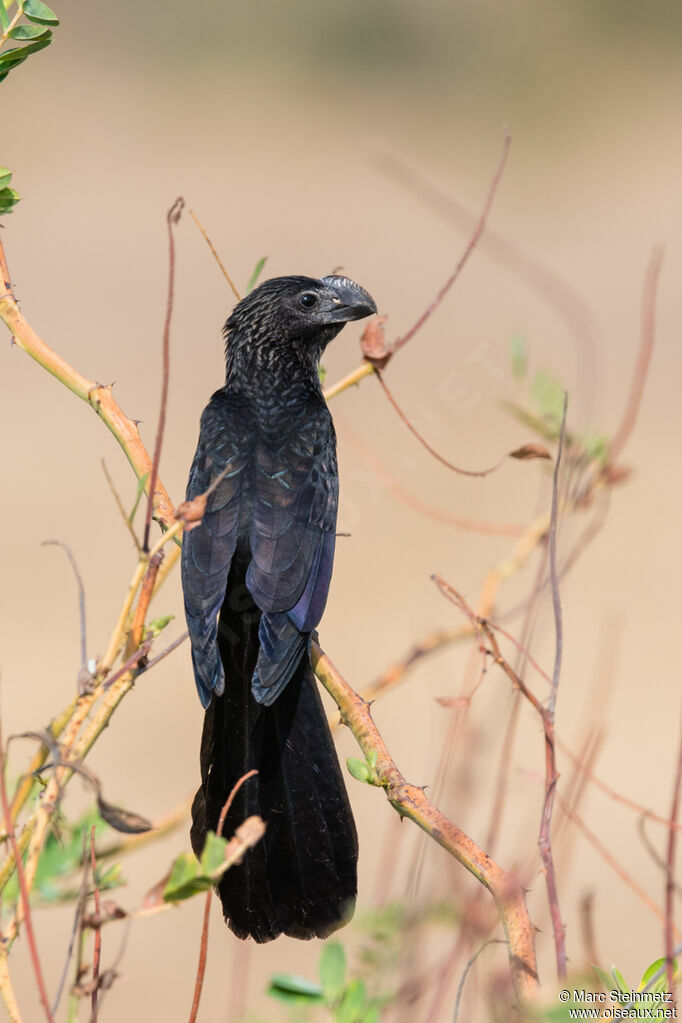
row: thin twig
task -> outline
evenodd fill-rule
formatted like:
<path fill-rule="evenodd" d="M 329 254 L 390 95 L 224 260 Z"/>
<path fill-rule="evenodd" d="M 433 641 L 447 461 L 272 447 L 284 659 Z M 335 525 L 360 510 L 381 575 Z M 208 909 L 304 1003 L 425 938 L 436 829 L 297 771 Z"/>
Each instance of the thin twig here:
<path fill-rule="evenodd" d="M 167 216 L 169 266 L 167 300 L 163 336 L 162 388 L 159 416 L 149 486 L 149 499 L 147 509 L 142 547 L 145 552 L 149 550 L 149 538 L 153 508 L 153 497 L 155 493 L 161 452 L 165 428 L 169 382 L 169 361 L 170 327 L 173 309 L 175 266 L 175 246 L 173 228 L 179 221 L 185 202 L 180 196 L 168 211 Z"/>
<path fill-rule="evenodd" d="M 524 533 L 524 525 L 500 522 L 499 523 L 465 517 L 437 507 L 428 503 L 405 489 L 350 427 L 346 421 L 343 425 L 343 436 L 357 447 L 370 471 L 385 485 L 396 498 L 407 506 L 432 519 L 465 530 L 484 534 L 517 537 Z"/>
<path fill-rule="evenodd" d="M 653 861 L 666 877 L 668 876 L 668 866 L 665 858 L 658 853 L 646 830 L 646 823 L 650 819 L 648 814 L 644 813 L 638 818 L 637 825 L 637 830 L 645 849 Z M 675 882 L 675 892 L 678 897 L 682 897 L 682 887 L 679 883 Z"/>
<path fill-rule="evenodd" d="M 435 297 L 407 332 L 392 343 L 390 352 L 394 353 L 410 341 L 440 304 L 449 290 L 456 281 L 483 233 L 496 191 L 503 172 L 509 150 L 511 138 L 508 130 L 505 126 L 502 153 L 498 166 L 491 183 L 483 210 L 476 225 L 473 233 L 461 257 L 452 273 Z"/>
<path fill-rule="evenodd" d="M 494 944 L 504 944 L 505 942 L 501 939 L 489 939 L 481 945 L 472 957 L 468 961 L 463 972 L 458 988 L 453 1017 L 453 1023 L 457 1023 L 459 1015 L 459 1010 L 465 983 L 469 972 L 477 959 L 487 946 Z"/>
<path fill-rule="evenodd" d="M 111 967 L 106 970 L 102 976 L 100 983 L 100 990 L 99 1005 L 100 1009 L 105 996 L 110 989 L 114 981 L 119 975 L 117 971 L 125 953 L 131 930 L 132 924 L 132 915 L 129 915 L 125 922 L 124 931 L 116 957 Z M 93 1017 L 91 1016 L 89 1023 L 94 1023 Z"/>
<path fill-rule="evenodd" d="M 620 454 L 630 436 L 636 422 L 644 390 L 655 339 L 657 286 L 663 259 L 663 247 L 657 246 L 652 253 L 646 274 L 642 299 L 641 322 L 641 338 L 640 347 L 631 385 L 621 422 L 609 446 L 610 459 L 613 463 Z"/>
<path fill-rule="evenodd" d="M 98 990 L 101 955 L 101 927 L 94 927 L 94 948 L 92 972 L 92 980 L 93 988 L 91 997 L 92 1023 L 97 1023 Z M 99 889 L 96 878 L 95 832 L 97 827 L 94 824 L 91 828 L 90 841 L 90 852 L 93 889 L 94 908 L 97 918 L 101 913 L 101 902 Z"/>
<path fill-rule="evenodd" d="M 83 871 L 79 895 L 74 916 L 74 920 L 65 963 L 52 1007 L 53 1015 L 56 1015 L 64 988 L 76 940 L 79 933 L 87 899 L 89 871 L 89 867 L 86 852 L 86 834 L 84 830 L 83 834 L 82 855 Z"/>
<path fill-rule="evenodd" d="M 595 897 L 593 891 L 587 891 L 581 900 L 580 907 L 580 911 L 581 929 L 585 951 L 585 961 L 589 963 L 599 963 L 601 960 L 597 952 L 594 922 L 594 901 Z"/>
<path fill-rule="evenodd" d="M 542 721 L 545 745 L 545 792 L 538 843 L 545 871 L 549 902 L 553 925 L 559 977 L 564 977 L 566 968 L 564 929 L 560 913 L 550 835 L 551 817 L 558 776 L 556 768 L 554 726 L 554 715 L 541 702 L 509 664 L 501 653 L 499 645 L 488 620 L 479 616 L 475 616 L 480 630 L 485 634 L 496 664 L 500 666 L 515 686 L 533 706 Z M 470 618 L 474 613 L 465 600 L 452 586 L 437 576 L 435 578 L 443 592 L 454 600 L 465 614 Z"/>
<path fill-rule="evenodd" d="M 675 876 L 675 860 L 678 834 L 676 829 L 670 828 L 668 835 L 666 866 L 665 904 L 665 924 L 664 931 L 668 992 L 674 992 L 674 959 L 673 955 Z M 672 822 L 677 823 L 680 806 L 680 799 L 682 788 L 682 729 L 681 731 L 671 805 L 670 818 Z"/>
<path fill-rule="evenodd" d="M 559 488 L 558 484 L 565 430 L 568 395 L 564 393 L 563 409 L 558 448 L 553 477 L 551 514 L 549 536 L 550 577 L 554 612 L 556 641 L 555 657 L 551 691 L 547 709 L 543 708 L 542 719 L 545 737 L 546 771 L 546 787 L 538 843 L 543 864 L 554 935 L 558 977 L 561 981 L 566 975 L 565 926 L 562 919 L 559 903 L 558 890 L 551 841 L 551 820 L 558 777 L 556 762 L 554 727 L 556 702 L 561 669 L 563 646 L 563 629 L 556 561 L 556 548 L 559 510 Z"/>
<path fill-rule="evenodd" d="M 485 477 L 499 469 L 507 459 L 506 455 L 492 466 L 484 470 L 467 470 L 459 467 L 448 460 L 433 448 L 417 429 L 398 403 L 388 387 L 381 371 L 377 367 L 376 372 L 377 378 L 388 400 L 407 427 L 419 442 L 436 460 L 455 473 L 469 477 Z"/>
<path fill-rule="evenodd" d="M 189 210 L 190 215 L 199 229 L 208 245 L 213 256 L 219 266 L 237 301 L 241 301 L 241 297 L 220 258 L 209 236 L 203 227 L 193 210 Z"/>
<path fill-rule="evenodd" d="M 239 790 L 246 780 L 258 774 L 257 770 L 253 769 L 245 774 L 236 782 L 222 808 L 218 821 L 216 832 L 218 838 L 222 836 L 225 819 Z"/>
<path fill-rule="evenodd" d="M 641 886 L 624 868 L 614 856 L 606 844 L 592 831 L 579 814 L 572 810 L 564 800 L 560 792 L 557 792 L 557 799 L 563 811 L 578 828 L 596 851 L 622 881 L 630 889 L 662 924 L 665 920 L 665 916 L 659 905 L 655 902 Z M 677 929 L 674 933 L 677 937 Z"/>
<path fill-rule="evenodd" d="M 126 527 L 133 541 L 138 557 L 142 552 L 142 548 L 136 535 L 134 527 L 123 505 L 122 501 L 109 472 L 104 458 L 101 458 L 101 465 L 110 490 Z"/>
<path fill-rule="evenodd" d="M 563 649 L 563 625 L 557 571 L 557 539 L 559 508 L 559 475 L 563 450 L 568 398 L 568 393 L 564 392 L 562 417 L 557 454 L 553 474 L 551 515 L 549 533 L 549 548 L 550 576 L 556 638 L 554 667 L 552 678 L 552 687 L 548 707 L 550 714 L 554 717 L 561 669 Z"/>
<path fill-rule="evenodd" d="M 649 808 L 624 795 L 605 783 L 585 765 L 579 763 L 579 758 L 558 738 L 557 745 L 565 755 L 569 757 L 581 772 L 585 773 L 591 783 L 611 799 L 621 804 L 653 821 L 662 825 L 669 829 L 682 831 L 682 823 L 675 822 L 653 811 Z"/>
<path fill-rule="evenodd" d="M 81 575 L 75 558 L 69 546 L 65 542 L 55 539 L 42 541 L 42 546 L 56 546 L 62 549 L 68 558 L 72 568 L 76 581 L 78 590 L 80 633 L 80 662 L 81 672 L 87 671 L 87 637 L 86 618 L 85 595 L 83 580 Z"/>
<path fill-rule="evenodd" d="M 193 998 L 189 1020 L 189 1023 L 196 1023 L 204 980 L 207 954 L 208 934 L 211 904 L 213 894 L 210 889 L 206 894 L 199 958 Z M 217 836 L 221 837 L 226 816 L 238 791 L 246 780 L 258 774 L 258 770 L 251 770 L 245 774 L 236 782 L 222 808 L 219 818 L 216 831 Z"/>
<path fill-rule="evenodd" d="M 565 788 L 565 803 L 576 812 L 587 789 L 589 781 L 588 771 L 592 768 L 600 751 L 603 739 L 603 727 L 595 722 L 590 726 L 584 739 L 571 777 Z M 561 836 L 567 829 L 568 820 L 560 817 L 556 834 Z M 564 862 L 566 858 L 566 853 L 564 849 Z M 584 772 L 583 767 L 588 768 Z"/>
<path fill-rule="evenodd" d="M 101 689 L 104 693 L 109 690 L 125 675 L 139 666 L 140 662 L 145 658 L 151 647 L 153 640 L 150 638 L 144 641 L 130 656 L 120 668 L 103 682 Z"/>
<path fill-rule="evenodd" d="M 511 273 L 526 283 L 542 300 L 550 305 L 564 321 L 575 340 L 582 347 L 582 358 L 590 360 L 588 381 L 592 374 L 595 342 L 594 333 L 594 313 L 568 280 L 561 278 L 548 259 L 537 259 L 521 249 L 489 224 L 481 241 L 481 249 Z M 384 153 L 379 156 L 380 168 L 392 179 L 408 189 L 421 201 L 464 231 L 470 231 L 476 216 L 442 190 L 417 169 L 395 154 Z"/>
<path fill-rule="evenodd" d="M 495 850 L 504 812 L 507 806 L 507 791 L 511 774 L 510 768 L 520 715 L 521 701 L 512 693 L 512 701 L 506 727 L 496 774 L 495 793 L 490 815 L 489 829 L 485 846 L 491 853 Z M 515 672 L 522 676 L 527 658 L 525 652 L 529 648 L 538 617 L 539 603 L 538 582 L 544 571 L 544 555 L 537 568 L 535 584 L 533 591 L 534 595 L 528 603 L 525 614 L 520 644 L 516 655 Z"/>
<path fill-rule="evenodd" d="M 147 672 L 170 654 L 187 640 L 189 636 L 189 632 L 185 631 L 167 647 L 152 659 L 147 662 L 141 670 L 140 674 Z"/>
<path fill-rule="evenodd" d="M 31 761 L 25 775 L 20 779 L 11 802 L 11 811 L 12 821 L 16 822 L 18 816 L 30 795 L 35 783 L 35 776 L 46 761 L 50 751 L 49 746 L 45 744 L 41 744 Z M 68 725 L 80 701 L 79 699 L 74 699 L 50 724 L 47 730 L 52 739 L 57 739 Z M 0 833 L 0 842 L 6 837 Z M 3 886 L 0 882 L 0 891 Z"/>
<path fill-rule="evenodd" d="M 28 943 L 40 999 L 43 1006 L 48 1023 L 54 1023 L 54 1019 L 45 987 L 31 916 L 29 892 L 22 857 L 18 845 L 11 817 L 5 777 L 6 757 L 2 736 L 2 730 L 0 721 L 0 795 L 6 831 L 9 838 L 15 862 Z"/>

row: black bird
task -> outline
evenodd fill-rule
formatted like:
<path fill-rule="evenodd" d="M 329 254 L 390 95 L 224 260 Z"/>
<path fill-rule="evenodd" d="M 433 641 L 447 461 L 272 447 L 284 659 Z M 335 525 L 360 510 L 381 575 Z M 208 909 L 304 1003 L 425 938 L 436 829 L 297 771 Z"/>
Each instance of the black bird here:
<path fill-rule="evenodd" d="M 332 571 L 338 500 L 335 432 L 318 377 L 321 353 L 346 323 L 377 312 L 372 296 L 348 278 L 288 276 L 266 281 L 238 303 L 225 325 L 227 382 L 211 399 L 202 416 L 198 446 L 190 472 L 187 500 L 202 494 L 219 478 L 199 526 L 185 533 L 182 552 L 182 578 L 195 681 L 206 712 L 201 743 L 201 785 L 193 802 L 191 839 L 195 853 L 200 854 L 208 830 L 216 830 L 219 814 L 235 782 L 251 768 L 259 772 L 243 785 L 224 823 L 227 838 L 248 815 L 259 814 L 266 822 L 265 836 L 220 882 L 219 893 L 227 923 L 237 936 L 265 943 L 282 933 L 299 938 L 325 937 L 347 921 L 353 910 L 357 887 L 357 835 L 345 787 L 309 660 L 310 638 L 324 611 Z"/>

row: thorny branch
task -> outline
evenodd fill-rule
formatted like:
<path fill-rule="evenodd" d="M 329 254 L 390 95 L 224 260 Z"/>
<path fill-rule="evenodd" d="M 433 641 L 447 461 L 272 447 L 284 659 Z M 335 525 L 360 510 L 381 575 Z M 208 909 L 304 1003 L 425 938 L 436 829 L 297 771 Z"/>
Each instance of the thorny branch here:
<path fill-rule="evenodd" d="M 369 704 L 349 686 L 316 642 L 312 642 L 311 659 L 314 671 L 337 705 L 343 722 L 349 727 L 365 755 L 376 759 L 375 771 L 389 801 L 401 816 L 410 818 L 472 873 L 492 893 L 507 937 L 511 973 L 517 998 L 521 1002 L 528 1000 L 537 992 L 538 983 L 534 943 L 534 929 L 529 917 L 522 890 L 514 875 L 503 870 L 460 829 L 432 805 L 421 788 L 408 783 L 397 768 L 372 718 Z"/>

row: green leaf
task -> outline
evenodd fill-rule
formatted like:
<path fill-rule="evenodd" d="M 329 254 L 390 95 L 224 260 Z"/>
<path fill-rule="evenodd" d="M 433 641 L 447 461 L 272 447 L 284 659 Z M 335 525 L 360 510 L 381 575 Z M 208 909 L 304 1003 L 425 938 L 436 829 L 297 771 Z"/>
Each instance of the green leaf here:
<path fill-rule="evenodd" d="M 527 356 L 525 338 L 520 334 L 516 334 L 512 336 L 510 344 L 512 372 L 515 379 L 520 382 L 526 377 L 527 371 Z"/>
<path fill-rule="evenodd" d="M 23 62 L 30 54 L 48 46 L 52 38 L 52 32 L 47 32 L 42 38 L 21 47 L 15 47 L 0 53 L 0 73 L 4 78 L 8 72 L 16 66 Z"/>
<path fill-rule="evenodd" d="M 376 750 L 371 750 L 367 755 L 366 760 L 370 767 L 374 770 L 376 769 L 378 758 L 378 754 Z"/>
<path fill-rule="evenodd" d="M 163 894 L 164 901 L 173 902 L 185 900 L 203 891 L 210 889 L 213 885 L 212 879 L 201 874 L 199 863 L 193 854 L 181 853 L 173 863 L 170 876 Z"/>
<path fill-rule="evenodd" d="M 335 1023 L 358 1023 L 365 1020 L 368 1008 L 367 1001 L 366 986 L 363 980 L 356 979 L 351 981 L 345 991 L 340 1005 L 336 1014 Z"/>
<path fill-rule="evenodd" d="M 11 212 L 13 207 L 17 204 L 20 198 L 19 194 L 14 190 L 10 188 L 2 188 L 0 191 L 0 216 Z"/>
<path fill-rule="evenodd" d="M 531 386 L 530 393 L 542 416 L 548 417 L 560 421 L 562 416 L 564 388 L 560 381 L 545 370 L 540 370 L 533 379 Z"/>
<path fill-rule="evenodd" d="M 227 840 L 209 831 L 207 835 L 200 862 L 202 873 L 206 875 L 212 875 L 220 869 L 224 863 L 227 844 Z"/>
<path fill-rule="evenodd" d="M 163 901 L 172 902 L 181 901 L 214 887 L 225 870 L 225 854 L 228 841 L 217 836 L 213 832 L 209 832 L 199 862 L 193 854 L 181 853 L 173 862 L 169 878 L 163 893 Z"/>
<path fill-rule="evenodd" d="M 361 782 L 379 787 L 382 785 L 373 765 L 367 760 L 361 760 L 355 757 L 348 757 L 347 762 L 348 770 L 355 779 Z"/>
<path fill-rule="evenodd" d="M 349 771 L 354 778 L 362 783 L 372 784 L 373 774 L 372 770 L 366 761 L 355 757 L 349 757 L 346 762 Z"/>
<path fill-rule="evenodd" d="M 282 1001 L 297 1004 L 303 1003 L 318 1004 L 325 1002 L 323 992 L 320 986 L 299 976 L 291 974 L 276 974 L 271 977 L 269 986 L 267 990 L 267 994 Z"/>
<path fill-rule="evenodd" d="M 33 24 L 27 25 L 18 25 L 8 33 L 8 37 L 15 40 L 26 41 L 41 38 L 47 34 L 50 30 L 45 26 Z"/>
<path fill-rule="evenodd" d="M 35 881 L 35 893 L 43 900 L 52 902 L 78 898 L 78 889 L 65 884 L 69 878 L 79 877 L 82 869 L 82 853 L 84 837 L 87 851 L 90 847 L 91 829 L 94 824 L 96 839 L 109 830 L 107 826 L 100 818 L 96 808 L 92 807 L 76 823 L 61 820 L 59 839 L 52 833 L 48 834 L 38 865 Z M 8 887 L 5 893 L 8 899 L 12 898 Z"/>
<path fill-rule="evenodd" d="M 647 986 L 658 971 L 665 968 L 667 959 L 663 957 L 653 961 L 645 971 L 638 986 L 638 991 L 642 991 Z M 649 990 L 655 992 L 667 990 L 667 976 L 665 971 L 652 986 Z M 678 971 L 678 961 L 673 959 L 673 975 L 676 979 Z"/>
<path fill-rule="evenodd" d="M 629 995 L 630 990 L 625 980 L 619 970 L 612 963 L 611 968 L 612 975 L 618 987 L 622 993 Z"/>
<path fill-rule="evenodd" d="M 154 619 L 148 624 L 148 631 L 155 637 L 159 635 L 175 617 L 173 614 L 167 614 Z"/>
<path fill-rule="evenodd" d="M 592 968 L 603 987 L 608 991 L 612 989 L 613 979 L 605 970 L 595 964 L 592 964 Z"/>
<path fill-rule="evenodd" d="M 380 1017 L 380 1011 L 378 1005 L 371 1005 L 365 1012 L 361 1019 L 361 1023 L 379 1023 Z"/>
<path fill-rule="evenodd" d="M 346 956 L 343 946 L 337 941 L 327 943 L 324 947 L 319 960 L 318 971 L 321 984 L 327 1002 L 335 1002 L 340 996 L 343 990 L 346 971 Z"/>
<path fill-rule="evenodd" d="M 9 20 L 6 7 L 5 6 L 4 0 L 0 0 L 0 28 L 3 34 L 6 32 L 9 27 Z"/>
<path fill-rule="evenodd" d="M 257 263 L 253 271 L 246 288 L 246 294 L 249 294 L 256 284 L 261 273 L 264 267 L 268 257 L 267 256 L 261 258 Z"/>
<path fill-rule="evenodd" d="M 59 25 L 59 20 L 54 12 L 45 4 L 40 0 L 24 0 L 23 8 L 23 12 L 30 22 L 47 25 Z"/>
<path fill-rule="evenodd" d="M 327 371 L 323 365 L 319 365 L 318 370 L 318 375 L 320 382 L 323 386 L 326 380 L 327 375 Z"/>

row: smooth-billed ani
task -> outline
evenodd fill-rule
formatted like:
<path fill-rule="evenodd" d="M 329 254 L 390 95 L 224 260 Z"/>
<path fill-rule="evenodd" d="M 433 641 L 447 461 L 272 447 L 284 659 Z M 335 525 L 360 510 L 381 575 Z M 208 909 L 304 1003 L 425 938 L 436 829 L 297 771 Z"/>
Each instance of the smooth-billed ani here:
<path fill-rule="evenodd" d="M 345 787 L 309 661 L 309 638 L 320 620 L 326 602 L 333 564 L 338 498 L 335 432 L 319 383 L 320 354 L 346 323 L 377 312 L 372 296 L 348 278 L 290 276 L 266 281 L 238 303 L 226 324 L 226 383 L 211 399 L 202 416 L 199 441 L 189 477 L 187 499 L 203 494 L 214 483 L 201 524 L 185 534 L 182 552 L 182 580 L 195 679 L 205 716 L 201 745 L 201 784 L 193 804 L 192 845 L 200 854 L 208 830 L 216 830 L 219 814 L 235 782 L 251 768 L 259 772 L 243 785 L 224 823 L 227 838 L 246 817 L 258 813 L 266 822 L 265 837 L 225 874 L 218 889 L 227 923 L 238 936 L 265 942 L 283 933 L 300 938 L 325 937 L 348 919 L 356 896 L 357 835 Z"/>

